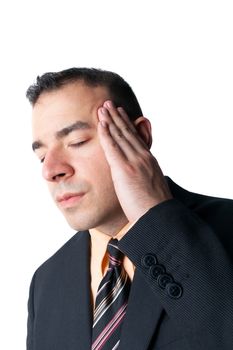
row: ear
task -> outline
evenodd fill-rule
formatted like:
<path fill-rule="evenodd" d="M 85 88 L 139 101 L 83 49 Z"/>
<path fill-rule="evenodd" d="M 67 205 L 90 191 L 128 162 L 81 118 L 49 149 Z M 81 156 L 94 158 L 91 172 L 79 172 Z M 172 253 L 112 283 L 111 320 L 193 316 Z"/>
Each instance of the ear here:
<path fill-rule="evenodd" d="M 152 134 L 151 125 L 150 121 L 146 118 L 142 116 L 141 116 L 134 121 L 134 125 L 139 134 L 142 139 L 150 149 L 152 144 Z"/>

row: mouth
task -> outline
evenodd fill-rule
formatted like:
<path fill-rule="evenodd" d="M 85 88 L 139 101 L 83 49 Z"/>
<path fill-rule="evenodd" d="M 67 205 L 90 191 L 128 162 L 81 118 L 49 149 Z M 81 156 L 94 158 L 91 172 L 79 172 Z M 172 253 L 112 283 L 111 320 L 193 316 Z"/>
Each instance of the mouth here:
<path fill-rule="evenodd" d="M 73 206 L 79 202 L 84 195 L 84 193 L 67 193 L 60 196 L 59 195 L 56 199 L 56 201 L 60 207 L 64 208 L 68 208 Z"/>

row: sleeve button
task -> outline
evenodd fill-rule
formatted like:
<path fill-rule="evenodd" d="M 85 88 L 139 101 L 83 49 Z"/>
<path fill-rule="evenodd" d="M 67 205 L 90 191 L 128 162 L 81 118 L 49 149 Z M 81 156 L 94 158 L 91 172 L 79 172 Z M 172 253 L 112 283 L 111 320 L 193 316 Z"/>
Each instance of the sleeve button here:
<path fill-rule="evenodd" d="M 161 274 L 163 275 L 158 276 L 157 282 L 158 280 L 158 285 L 163 289 L 165 289 L 168 283 L 172 283 L 173 281 L 173 277 L 171 275 L 165 274 Z"/>
<path fill-rule="evenodd" d="M 146 254 L 141 258 L 141 263 L 143 267 L 148 268 L 149 268 L 157 263 L 157 259 L 155 255 L 150 253 Z"/>
<path fill-rule="evenodd" d="M 149 271 L 151 276 L 156 280 L 158 279 L 159 275 L 161 275 L 165 273 L 165 269 L 163 265 L 156 264 L 152 266 L 151 266 Z"/>
<path fill-rule="evenodd" d="M 182 288 L 179 284 L 175 283 L 168 283 L 166 286 L 166 291 L 169 297 L 176 299 L 178 299 L 182 296 L 182 292 L 183 292 Z"/>

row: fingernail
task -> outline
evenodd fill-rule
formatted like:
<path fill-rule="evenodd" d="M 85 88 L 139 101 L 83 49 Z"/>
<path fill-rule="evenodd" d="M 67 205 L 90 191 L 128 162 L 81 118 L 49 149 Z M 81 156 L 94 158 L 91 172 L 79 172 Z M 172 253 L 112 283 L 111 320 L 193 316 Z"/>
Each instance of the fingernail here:
<path fill-rule="evenodd" d="M 106 128 L 107 124 L 104 120 L 101 120 L 100 122 L 102 127 Z"/>
<path fill-rule="evenodd" d="M 106 108 L 102 107 L 101 106 L 100 111 L 101 113 L 105 115 L 107 114 L 107 112 Z"/>
<path fill-rule="evenodd" d="M 118 107 L 117 109 L 120 113 L 124 113 L 124 109 L 122 107 Z"/>
<path fill-rule="evenodd" d="M 113 108 L 114 106 L 112 102 L 113 101 L 108 100 L 110 101 L 107 101 L 103 104 L 105 105 L 109 108 Z"/>

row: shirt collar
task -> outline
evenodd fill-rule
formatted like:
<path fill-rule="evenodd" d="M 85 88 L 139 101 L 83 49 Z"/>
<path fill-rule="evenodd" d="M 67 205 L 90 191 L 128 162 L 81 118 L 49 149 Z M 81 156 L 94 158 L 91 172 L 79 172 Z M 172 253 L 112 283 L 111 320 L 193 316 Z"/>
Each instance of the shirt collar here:
<path fill-rule="evenodd" d="M 133 225 L 132 223 L 127 223 L 117 234 L 112 237 L 112 236 L 106 234 L 95 228 L 93 228 L 89 230 L 91 237 L 92 241 L 93 239 L 96 241 L 105 241 L 107 244 L 111 238 L 115 238 L 119 240 L 124 236 Z"/>

